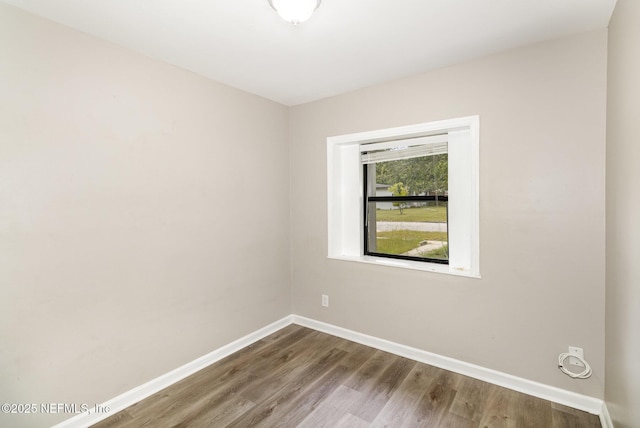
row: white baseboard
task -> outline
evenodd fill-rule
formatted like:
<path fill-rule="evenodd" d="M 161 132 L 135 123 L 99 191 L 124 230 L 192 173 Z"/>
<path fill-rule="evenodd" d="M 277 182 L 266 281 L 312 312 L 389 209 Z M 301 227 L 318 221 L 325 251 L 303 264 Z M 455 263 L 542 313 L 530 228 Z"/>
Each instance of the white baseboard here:
<path fill-rule="evenodd" d="M 269 325 L 215 350 L 212 352 L 156 378 L 146 383 L 124 393 L 102 404 L 102 408 L 107 407 L 111 410 L 107 413 L 83 413 L 54 426 L 53 428 L 84 428 L 103 420 L 169 386 L 210 365 L 267 336 L 283 328 L 292 323 L 292 316 L 290 315 Z"/>
<path fill-rule="evenodd" d="M 614 428 L 613 422 L 610 415 L 605 401 L 603 403 L 600 415 L 600 420 L 602 427 L 603 428 Z"/>
<path fill-rule="evenodd" d="M 53 428 L 84 428 L 96 423 L 132 405 L 253 343 L 293 323 L 391 353 L 467 376 L 533 396 L 599 415 L 603 428 L 613 428 L 606 404 L 601 400 L 561 389 L 465 362 L 396 343 L 297 315 L 290 315 L 267 326 L 247 335 L 212 352 L 118 396 L 102 404 L 101 407 L 110 409 L 109 413 L 83 413 L 54 426 Z"/>
<path fill-rule="evenodd" d="M 604 404 L 602 400 L 536 382 L 465 362 L 396 343 L 300 316 L 293 315 L 293 323 L 307 327 L 378 349 L 457 373 L 510 389 L 601 416 Z"/>

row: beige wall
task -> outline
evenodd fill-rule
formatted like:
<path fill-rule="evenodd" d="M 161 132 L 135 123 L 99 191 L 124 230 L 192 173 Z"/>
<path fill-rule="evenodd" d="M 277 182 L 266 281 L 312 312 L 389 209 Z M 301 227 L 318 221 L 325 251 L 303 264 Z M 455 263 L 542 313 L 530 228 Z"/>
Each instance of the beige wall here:
<path fill-rule="evenodd" d="M 638 221 L 640 210 L 640 142 L 637 129 L 640 110 L 640 2 L 633 0 L 618 0 L 609 28 L 609 48 L 607 134 L 607 193 L 606 332 L 606 402 L 616 427 L 637 427 L 640 420 L 640 225 Z"/>
<path fill-rule="evenodd" d="M 292 174 L 292 242 L 294 313 L 586 395 L 604 397 L 604 256 L 605 252 L 604 175 L 607 34 L 602 30 L 513 51 L 293 108 L 291 112 Z M 464 116 L 480 114 L 480 198 L 481 280 L 327 259 L 326 137 Z M 595 372 L 589 380 L 572 380 L 557 369 L 557 356 L 571 345 L 582 347 Z M 322 293 L 330 296 L 331 307 L 320 307 Z"/>
<path fill-rule="evenodd" d="M 0 5 L 0 292 L 0 403 L 101 403 L 291 313 L 289 238 L 289 185 L 288 108 L 95 39 L 5 5 Z M 0 414 L 0 426 L 46 426 L 74 415 L 61 415 L 13 418 Z"/>

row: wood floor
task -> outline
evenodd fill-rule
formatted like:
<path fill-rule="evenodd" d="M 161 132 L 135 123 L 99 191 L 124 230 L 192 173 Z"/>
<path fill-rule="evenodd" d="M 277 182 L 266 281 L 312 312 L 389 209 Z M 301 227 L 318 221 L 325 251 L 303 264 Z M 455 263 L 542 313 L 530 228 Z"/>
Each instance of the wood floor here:
<path fill-rule="evenodd" d="M 291 325 L 118 413 L 93 426 L 98 428 L 115 427 L 316 427 L 346 428 L 373 427 L 524 427 L 547 428 L 576 427 L 602 427 L 597 416 L 529 396 L 296 325 Z"/>

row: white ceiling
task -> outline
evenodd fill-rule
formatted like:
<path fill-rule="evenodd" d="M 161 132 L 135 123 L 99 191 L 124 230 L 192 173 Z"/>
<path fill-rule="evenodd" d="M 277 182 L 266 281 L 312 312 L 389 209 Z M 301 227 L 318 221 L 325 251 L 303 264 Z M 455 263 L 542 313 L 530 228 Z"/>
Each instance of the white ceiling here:
<path fill-rule="evenodd" d="M 8 3 L 79 30 L 227 84 L 287 105 L 295 105 L 468 60 L 515 47 L 607 26 L 616 0 L 324 0 L 310 21 L 295 27 L 281 20 L 265 0 L 1 0 Z"/>

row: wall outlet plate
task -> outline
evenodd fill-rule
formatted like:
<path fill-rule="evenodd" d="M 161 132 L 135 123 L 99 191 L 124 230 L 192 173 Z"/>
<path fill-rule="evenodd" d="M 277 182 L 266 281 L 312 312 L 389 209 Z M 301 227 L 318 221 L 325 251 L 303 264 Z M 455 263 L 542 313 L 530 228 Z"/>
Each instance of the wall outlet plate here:
<path fill-rule="evenodd" d="M 574 355 L 583 359 L 584 359 L 584 352 L 582 348 L 575 347 L 571 346 L 569 346 L 569 353 L 570 355 Z M 568 359 L 569 360 L 569 364 L 574 366 L 581 367 L 585 367 L 583 363 L 579 360 L 576 358 L 570 356 Z"/>
<path fill-rule="evenodd" d="M 322 298 L 322 306 L 325 307 L 329 307 L 329 299 L 328 295 L 324 295 L 323 293 Z"/>

